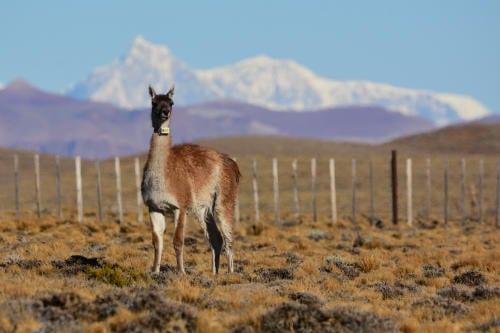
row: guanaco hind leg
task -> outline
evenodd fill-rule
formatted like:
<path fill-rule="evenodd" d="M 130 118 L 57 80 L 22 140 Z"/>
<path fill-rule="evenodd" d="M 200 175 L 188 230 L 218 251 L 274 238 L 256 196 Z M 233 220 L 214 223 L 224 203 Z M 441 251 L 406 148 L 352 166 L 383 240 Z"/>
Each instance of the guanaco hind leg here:
<path fill-rule="evenodd" d="M 214 216 L 212 212 L 208 211 L 205 216 L 206 234 L 212 249 L 212 270 L 214 274 L 217 274 L 219 269 L 221 250 L 222 252 L 223 239 L 219 230 L 218 230 Z"/>
<path fill-rule="evenodd" d="M 177 264 L 177 268 L 181 273 L 185 274 L 185 271 L 183 257 L 184 233 L 184 227 L 186 219 L 186 214 L 185 210 L 175 210 L 174 217 L 174 233 L 173 242 L 174 248 L 176 255 Z"/>
<path fill-rule="evenodd" d="M 216 210 L 216 217 L 219 223 L 221 229 L 223 240 L 224 245 L 224 249 L 226 254 L 228 265 L 228 272 L 234 272 L 233 255 L 232 247 L 233 243 L 232 237 L 233 229 L 233 225 L 234 213 L 229 206 L 224 206 Z"/>
<path fill-rule="evenodd" d="M 150 221 L 152 229 L 152 240 L 154 248 L 154 260 L 152 270 L 155 274 L 160 272 L 160 267 L 161 257 L 163 249 L 163 236 L 165 229 L 165 217 L 162 213 L 150 211 Z"/>

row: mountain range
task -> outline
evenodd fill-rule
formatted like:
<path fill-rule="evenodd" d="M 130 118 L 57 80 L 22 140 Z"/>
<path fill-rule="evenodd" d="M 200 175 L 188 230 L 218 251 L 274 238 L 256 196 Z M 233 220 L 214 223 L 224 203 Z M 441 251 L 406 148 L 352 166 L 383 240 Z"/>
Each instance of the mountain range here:
<path fill-rule="evenodd" d="M 469 96 L 420 90 L 415 90 L 364 81 L 335 81 L 317 75 L 310 70 L 291 60 L 277 60 L 263 55 L 241 61 L 235 64 L 204 70 L 193 69 L 181 60 L 177 59 L 166 46 L 156 45 L 139 36 L 133 42 L 129 51 L 124 57 L 117 59 L 110 64 L 96 68 L 85 78 L 66 91 L 69 96 L 114 104 L 129 110 L 145 107 L 148 103 L 148 96 L 144 87 L 151 83 L 158 91 L 166 91 L 173 82 L 177 86 L 176 100 L 179 105 L 188 105 L 216 100 L 236 100 L 246 103 L 262 106 L 275 111 L 312 111 L 325 108 L 352 106 L 376 106 L 406 115 L 421 116 L 440 126 L 466 120 L 471 120 L 488 115 L 490 111 L 478 101 Z"/>
<path fill-rule="evenodd" d="M 137 153 L 147 150 L 150 136 L 152 132 L 149 113 L 150 109 L 125 110 L 112 104 L 78 99 L 42 91 L 21 80 L 16 80 L 0 91 L 0 146 L 28 149 L 43 152 L 66 155 L 79 155 L 89 158 L 99 158 Z M 404 135 L 426 131 L 435 128 L 433 124 L 422 117 L 391 112 L 377 106 L 352 106 L 328 108 L 307 112 L 284 111 L 278 112 L 260 106 L 228 100 L 202 103 L 189 106 L 174 106 L 172 121 L 172 134 L 175 142 L 183 142 L 206 138 L 236 135 L 270 135 L 371 142 L 375 143 Z"/>
<path fill-rule="evenodd" d="M 290 60 L 276 60 L 263 55 L 231 65 L 207 70 L 195 70 L 176 58 L 167 47 L 153 44 L 139 36 L 135 39 L 127 55 L 110 64 L 95 69 L 86 78 L 75 84 L 62 95 L 43 91 L 20 79 L 5 85 L 0 84 L 0 146 L 26 149 L 71 156 L 78 155 L 88 158 L 98 158 L 139 153 L 147 150 L 151 131 L 147 86 L 152 83 L 157 92 L 166 91 L 173 82 L 176 86 L 172 131 L 175 143 L 216 137 L 250 135 L 282 136 L 375 143 L 432 130 L 443 125 L 467 121 L 482 122 L 500 122 L 499 115 L 493 114 L 472 97 L 406 89 L 376 83 L 355 81 L 341 82 L 320 77 L 308 69 Z"/>

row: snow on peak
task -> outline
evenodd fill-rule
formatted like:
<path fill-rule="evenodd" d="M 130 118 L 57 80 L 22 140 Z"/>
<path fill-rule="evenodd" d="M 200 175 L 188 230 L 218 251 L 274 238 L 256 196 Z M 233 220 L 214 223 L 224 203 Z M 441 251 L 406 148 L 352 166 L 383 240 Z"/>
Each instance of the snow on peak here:
<path fill-rule="evenodd" d="M 280 60 L 272 58 L 266 55 L 257 55 L 257 56 L 239 61 L 233 66 L 238 66 L 242 67 L 246 66 L 259 67 L 267 67 L 278 66 L 282 65 L 287 62 L 289 61 L 285 60 Z"/>
<path fill-rule="evenodd" d="M 455 109 L 460 117 L 465 120 L 472 120 L 478 118 L 483 117 L 491 113 L 489 109 L 485 107 L 482 103 L 476 100 L 469 96 L 458 95 L 454 94 L 437 94 L 437 98 L 444 103 Z"/>
<path fill-rule="evenodd" d="M 148 61 L 154 64 L 167 60 L 172 60 L 173 56 L 169 49 L 165 46 L 160 45 L 156 45 L 147 41 L 141 35 L 137 36 L 132 44 L 129 52 L 126 59 L 126 62 L 141 61 Z"/>
<path fill-rule="evenodd" d="M 149 104 L 149 96 L 146 90 L 149 84 L 153 85 L 158 92 L 165 91 L 175 82 L 177 87 L 176 97 L 180 100 L 189 100 L 195 97 L 189 90 L 194 89 L 202 93 L 203 88 L 198 86 L 195 73 L 182 62 L 177 59 L 167 47 L 151 43 L 138 35 L 132 44 L 128 53 L 124 58 L 115 60 L 111 64 L 97 68 L 84 80 L 72 87 L 66 94 L 80 98 L 89 98 L 93 100 L 112 103 L 128 109 L 143 108 Z"/>
<path fill-rule="evenodd" d="M 194 70 L 176 58 L 166 46 L 154 44 L 139 35 L 134 40 L 128 53 L 125 57 L 105 66 L 96 69 L 84 80 L 75 85 L 67 94 L 74 96 L 112 103 L 127 108 L 142 108 L 148 105 L 147 85 L 152 84 L 157 91 L 166 91 L 172 83 L 176 83 L 176 103 L 181 104 L 190 104 L 218 99 L 228 99 L 261 105 L 277 110 L 294 109 L 298 111 L 350 105 L 377 105 L 393 111 L 411 115 L 420 115 L 440 125 L 462 120 L 468 120 L 481 117 L 490 113 L 486 107 L 472 97 L 396 87 L 384 84 L 362 81 L 336 81 L 321 77 L 305 67 L 292 60 L 278 60 L 265 55 L 261 55 L 224 66 L 206 70 Z"/>

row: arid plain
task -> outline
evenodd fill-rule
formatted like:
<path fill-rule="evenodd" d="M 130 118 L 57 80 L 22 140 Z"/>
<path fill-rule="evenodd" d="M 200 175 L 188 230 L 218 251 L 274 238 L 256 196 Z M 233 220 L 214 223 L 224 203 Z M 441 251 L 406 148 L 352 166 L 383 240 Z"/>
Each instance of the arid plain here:
<path fill-rule="evenodd" d="M 2 151 L 0 162 L 2 183 L 0 222 L 0 332 L 58 331 L 85 332 L 135 332 L 150 331 L 173 332 L 413 332 L 494 331 L 500 329 L 500 229 L 495 226 L 496 174 L 498 155 L 495 150 L 473 154 L 468 151 L 423 151 L 398 144 L 400 171 L 400 218 L 397 225 L 391 223 L 389 181 L 389 146 L 371 146 L 285 139 L 205 141 L 237 157 L 243 174 L 240 192 L 241 219 L 235 234 L 235 273 L 228 275 L 223 257 L 221 275 L 212 276 L 209 248 L 196 222 L 189 218 L 185 244 L 186 276 L 175 271 L 175 256 L 171 244 L 172 222 L 168 223 L 160 275 L 149 274 L 153 253 L 149 224 L 137 222 L 132 157 L 122 159 L 123 198 L 125 210 L 124 229 L 117 222 L 115 185 L 113 161 L 102 161 L 104 220 L 97 219 L 94 161 L 83 161 L 85 219 L 81 225 L 76 220 L 73 159 L 62 159 L 63 217 L 55 218 L 54 156 L 41 156 L 42 217 L 38 219 L 34 213 L 33 192 L 32 153 L 20 153 L 20 179 L 21 217 L 16 219 L 13 200 L 12 151 Z M 274 156 L 279 158 L 281 223 L 275 226 L 270 158 Z M 328 160 L 335 157 L 337 172 L 338 222 L 333 225 L 330 212 Z M 406 222 L 405 158 L 413 159 L 413 198 L 414 220 L 410 227 Z M 293 159 L 298 159 L 299 219 L 293 215 L 290 166 Z M 255 157 L 257 161 L 260 199 L 260 223 L 255 222 L 251 162 Z M 317 195 L 318 221 L 313 222 L 310 160 L 316 156 L 318 165 Z M 443 219 L 443 167 L 445 159 L 449 166 L 449 223 L 445 227 Z M 460 164 L 463 157 L 467 162 L 467 181 L 466 222 L 462 223 L 462 201 L 460 183 Z M 425 211 L 425 160 L 432 160 L 432 191 L 430 216 Z M 477 165 L 482 158 L 484 164 L 483 219 L 479 224 L 476 200 L 479 191 Z M 373 160 L 375 177 L 375 219 L 369 220 L 369 159 Z M 357 216 L 352 220 L 352 159 L 358 161 L 355 181 Z"/>

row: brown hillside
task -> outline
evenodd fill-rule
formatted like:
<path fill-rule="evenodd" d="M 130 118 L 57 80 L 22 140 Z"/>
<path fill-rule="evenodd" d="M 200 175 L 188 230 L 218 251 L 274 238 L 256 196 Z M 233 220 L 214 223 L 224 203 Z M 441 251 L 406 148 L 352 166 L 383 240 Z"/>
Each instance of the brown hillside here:
<path fill-rule="evenodd" d="M 485 154 L 496 154 L 500 153 L 500 123 L 487 124 L 469 123 L 471 124 L 460 125 L 447 127 L 439 130 L 422 134 L 409 136 L 394 140 L 382 145 L 382 147 L 393 148 L 414 152 L 439 153 Z"/>
<path fill-rule="evenodd" d="M 364 143 L 343 142 L 300 138 L 269 136 L 246 136 L 244 137 L 228 137 L 200 140 L 196 141 L 197 144 L 209 146 L 232 155 L 321 155 L 325 155 L 349 153 L 355 154 L 378 150 L 377 146 Z"/>

